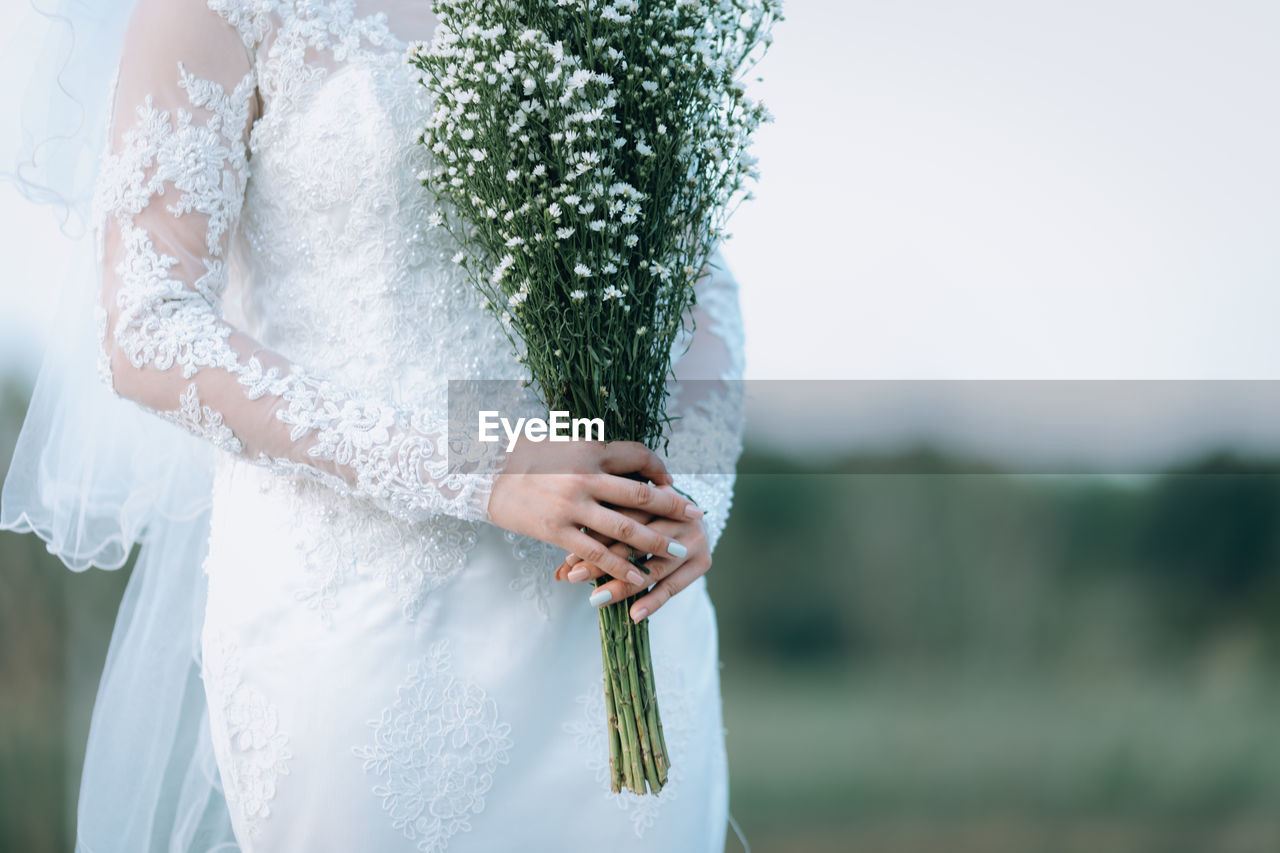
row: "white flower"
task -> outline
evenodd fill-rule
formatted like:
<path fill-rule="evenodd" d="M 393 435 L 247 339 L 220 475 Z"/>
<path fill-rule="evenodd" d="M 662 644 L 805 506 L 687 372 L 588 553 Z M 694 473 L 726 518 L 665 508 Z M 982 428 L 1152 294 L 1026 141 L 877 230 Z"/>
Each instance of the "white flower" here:
<path fill-rule="evenodd" d="M 443 224 L 443 217 L 440 212 L 436 211 L 431 213 L 428 218 L 428 225 L 433 228 L 438 227 Z"/>
<path fill-rule="evenodd" d="M 548 213 L 553 219 L 557 219 L 561 216 L 562 210 L 559 204 L 553 201 L 548 207 Z"/>
<path fill-rule="evenodd" d="M 557 229 L 555 233 L 558 239 L 564 240 L 570 238 L 575 232 L 575 228 L 571 226 Z"/>
<path fill-rule="evenodd" d="M 505 244 L 508 248 L 513 248 L 525 243 L 525 240 L 519 236 L 513 236 L 506 241 Z"/>
<path fill-rule="evenodd" d="M 487 157 L 487 153 L 485 150 L 477 148 L 472 148 L 469 152 L 472 159 L 476 162 L 483 162 Z"/>
<path fill-rule="evenodd" d="M 620 299 L 624 296 L 623 292 L 613 285 L 610 285 L 606 287 L 602 296 L 603 301 L 609 301 L 612 299 Z"/>
<path fill-rule="evenodd" d="M 569 294 L 570 298 L 575 301 L 580 301 L 586 298 L 587 293 L 582 290 L 578 289 L 573 291 Z"/>
<path fill-rule="evenodd" d="M 500 282 L 505 276 L 507 272 L 514 263 L 514 257 L 510 254 L 506 254 L 501 260 L 491 276 L 491 282 L 496 284 Z"/>
<path fill-rule="evenodd" d="M 624 238 L 624 243 L 627 247 L 631 248 L 635 247 L 638 243 L 638 236 L 633 234 Z"/>
<path fill-rule="evenodd" d="M 515 183 L 519 178 L 520 174 L 518 170 L 514 169 L 510 169 L 506 174 L 506 180 L 511 183 Z"/>
<path fill-rule="evenodd" d="M 590 277 L 592 273 L 589 267 L 579 262 L 574 268 L 574 272 L 580 277 Z"/>

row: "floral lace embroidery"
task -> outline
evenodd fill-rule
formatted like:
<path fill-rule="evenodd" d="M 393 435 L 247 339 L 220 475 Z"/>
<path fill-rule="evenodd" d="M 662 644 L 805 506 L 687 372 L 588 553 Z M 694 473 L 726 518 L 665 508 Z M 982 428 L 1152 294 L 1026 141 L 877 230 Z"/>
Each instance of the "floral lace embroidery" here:
<path fill-rule="evenodd" d="M 423 412 L 404 412 L 311 376 L 299 368 L 265 368 L 255 355 L 242 359 L 230 340 L 235 330 L 220 318 L 220 302 L 228 281 L 223 245 L 241 210 L 248 176 L 247 155 L 243 141 L 256 77 L 251 70 L 230 93 L 212 81 L 196 78 L 179 62 L 179 85 L 186 93 L 191 109 L 161 110 L 149 94 L 137 108 L 137 122 L 123 134 L 118 151 L 105 153 L 95 203 L 99 223 L 111 218 L 120 233 L 115 325 L 104 334 L 135 368 L 179 369 L 190 380 L 203 368 L 218 368 L 235 376 L 249 402 L 268 394 L 280 401 L 275 418 L 291 427 L 289 439 L 319 464 L 303 467 L 296 459 L 259 453 L 254 460 L 284 474 L 301 475 L 332 485 L 336 479 L 324 463 L 347 468 L 353 475 L 354 487 L 343 492 L 367 498 L 399 518 L 415 522 L 440 513 L 483 519 L 492 477 L 503 460 L 488 456 L 465 471 L 448 469 L 444 422 Z M 205 273 L 190 283 L 173 276 L 179 260 L 158 250 L 150 232 L 135 219 L 160 198 L 173 199 L 166 207 L 176 227 L 188 213 L 204 216 Z M 169 418 L 204 436 L 205 422 L 169 412 Z M 225 435 L 232 425 L 221 422 L 218 434 L 223 448 L 236 447 Z M 100 371 L 115 392 L 108 362 Z M 231 436 L 243 451 L 246 436 Z M 202 122 L 195 121 L 195 109 L 207 114 Z"/>
<path fill-rule="evenodd" d="M 194 434 L 208 440 L 217 447 L 233 454 L 240 454 L 243 450 L 243 445 L 223 422 L 222 415 L 208 406 L 201 406 L 196 383 L 191 383 L 180 397 L 180 408 L 174 412 L 163 411 L 159 413 L 162 417 L 183 427 Z"/>
<path fill-rule="evenodd" d="M 271 816 L 270 803 L 275 798 L 278 775 L 289 775 L 288 761 L 293 757 L 287 747 L 288 739 L 280 730 L 277 710 L 261 691 L 242 680 L 238 647 L 222 632 L 211 632 L 204 658 L 203 676 L 208 686 L 211 699 L 220 703 L 225 729 L 225 741 L 232 750 L 228 766 L 222 768 L 226 776 L 226 793 L 228 804 L 242 815 L 252 836 L 260 835 L 260 822 Z"/>
<path fill-rule="evenodd" d="M 327 69 L 316 60 L 316 53 L 326 52 L 339 64 L 378 51 L 397 60 L 407 45 L 392 35 L 383 12 L 365 16 L 356 15 L 356 0 L 208 0 L 209 8 L 235 27 L 250 51 L 259 49 L 269 36 L 273 36 L 271 46 L 261 61 L 261 85 L 264 98 L 273 104 L 261 128 L 255 128 L 255 139 L 268 132 L 287 111 L 284 106 L 298 102 L 327 76 Z"/>
<path fill-rule="evenodd" d="M 711 273 L 697 284 L 697 311 L 707 317 L 703 331 L 719 338 L 727 354 L 727 363 L 720 365 L 716 378 L 698 378 L 683 386 L 678 383 L 667 408 L 679 416 L 672 429 L 666 460 L 677 488 L 689 495 L 704 511 L 703 523 L 710 548 L 714 549 L 727 523 L 735 482 L 734 469 L 741 454 L 744 425 L 743 374 L 743 335 L 737 283 L 724 266 L 723 256 L 713 254 Z M 691 341 L 687 332 L 678 337 L 673 349 L 677 372 L 680 358 Z M 696 399 L 681 401 L 681 391 L 692 392 Z"/>
<path fill-rule="evenodd" d="M 704 511 L 703 524 L 710 548 L 714 549 L 726 525 L 732 503 L 735 476 L 732 472 L 741 453 L 743 428 L 741 382 L 731 382 L 723 391 L 681 406 L 681 418 L 673 429 L 666 458 L 667 469 L 672 472 L 675 487 L 689 495 Z"/>
<path fill-rule="evenodd" d="M 694 710 L 693 698 L 687 684 L 685 670 L 668 656 L 660 655 L 653 660 L 664 736 L 670 753 L 671 764 L 668 781 L 659 794 L 639 795 L 629 791 L 613 792 L 609 786 L 609 749 L 606 737 L 603 674 L 590 692 L 579 695 L 576 700 L 583 710 L 578 718 L 564 723 L 562 728 L 574 738 L 589 771 L 593 772 L 603 796 L 628 813 L 637 837 L 642 838 L 646 830 L 655 824 L 660 816 L 663 805 L 679 797 L 684 785 L 684 768 L 687 757 Z"/>
<path fill-rule="evenodd" d="M 531 600 L 544 619 L 550 619 L 549 601 L 552 591 L 553 573 L 563 557 L 562 550 L 544 542 L 504 530 L 506 540 L 510 544 L 518 565 L 519 575 L 511 580 L 509 588 L 520 593 L 527 600 Z"/>
<path fill-rule="evenodd" d="M 292 498 L 298 523 L 297 547 L 302 551 L 309 583 L 296 593 L 297 599 L 316 611 L 324 625 L 331 626 L 338 606 L 337 592 L 359 572 L 372 572 L 380 578 L 389 592 L 399 601 L 405 619 L 412 622 L 429 595 L 461 571 L 478 540 L 477 524 L 444 514 L 409 526 L 310 483 L 294 481 Z"/>
<path fill-rule="evenodd" d="M 276 0 L 207 0 L 210 10 L 222 16 L 240 35 L 246 47 L 251 50 L 266 37 L 270 29 L 270 13 Z"/>
<path fill-rule="evenodd" d="M 455 834 L 471 830 L 470 816 L 481 813 L 497 767 L 509 763 L 510 725 L 499 720 L 497 703 L 477 684 L 451 675 L 448 640 L 440 640 L 419 660 L 410 665 L 408 677 L 398 689 L 395 703 L 369 724 L 375 729 L 373 745 L 353 748 L 354 753 L 364 760 L 364 770 L 381 778 L 373 789 L 396 828 L 423 853 L 441 853 Z"/>

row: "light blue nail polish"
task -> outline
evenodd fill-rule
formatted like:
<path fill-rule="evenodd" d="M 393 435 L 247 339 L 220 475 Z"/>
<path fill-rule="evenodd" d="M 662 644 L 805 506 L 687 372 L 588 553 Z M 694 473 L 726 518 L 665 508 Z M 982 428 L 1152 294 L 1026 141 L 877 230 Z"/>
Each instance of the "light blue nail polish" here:
<path fill-rule="evenodd" d="M 611 590 L 602 587 L 595 590 L 589 597 L 589 603 L 597 607 L 607 603 L 612 599 L 612 594 Z"/>
<path fill-rule="evenodd" d="M 673 556 L 679 558 L 683 558 L 688 554 L 686 546 L 674 540 L 668 544 L 668 553 Z"/>

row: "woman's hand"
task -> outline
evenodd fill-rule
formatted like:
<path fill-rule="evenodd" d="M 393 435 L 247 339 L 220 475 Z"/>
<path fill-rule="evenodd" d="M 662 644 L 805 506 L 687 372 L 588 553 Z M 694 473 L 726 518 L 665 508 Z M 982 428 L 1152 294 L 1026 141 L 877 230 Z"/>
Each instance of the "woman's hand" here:
<path fill-rule="evenodd" d="M 532 442 L 522 437 L 493 484 L 488 507 L 489 519 L 501 528 L 547 542 L 588 560 L 598 571 L 640 588 L 647 580 L 627 559 L 627 544 L 642 553 L 685 556 L 695 545 L 678 539 L 678 534 L 690 534 L 695 528 L 684 526 L 693 521 L 700 536 L 702 509 L 672 490 L 621 476 L 635 473 L 656 484 L 667 485 L 672 480 L 658 455 L 636 442 Z M 656 520 L 647 524 L 618 511 L 624 508 L 639 511 Z M 619 542 L 620 554 L 606 546 L 609 541 Z M 583 530 L 597 532 L 604 542 Z"/>
<path fill-rule="evenodd" d="M 650 574 L 646 576 L 637 572 L 641 579 L 612 580 L 597 587 L 591 596 L 591 602 L 598 606 L 621 600 L 641 592 L 653 584 L 653 589 L 630 606 L 630 617 L 637 623 L 655 612 L 675 595 L 711 568 L 712 560 L 705 530 L 700 520 L 655 518 L 629 510 L 623 510 L 629 517 L 686 546 L 686 553 L 680 556 L 648 551 L 640 551 L 653 555 L 643 562 Z M 606 574 L 594 560 L 586 559 L 573 552 L 555 572 L 556 579 L 574 582 L 588 581 Z M 625 561 L 633 551 L 625 542 L 616 542 L 608 548 L 610 553 Z M 658 490 L 674 495 L 678 494 L 668 485 Z"/>

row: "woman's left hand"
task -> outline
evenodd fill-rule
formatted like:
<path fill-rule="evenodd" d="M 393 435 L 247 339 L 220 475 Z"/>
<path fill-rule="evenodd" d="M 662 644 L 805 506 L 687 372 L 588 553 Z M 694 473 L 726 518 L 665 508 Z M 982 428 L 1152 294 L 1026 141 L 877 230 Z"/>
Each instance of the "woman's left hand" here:
<path fill-rule="evenodd" d="M 629 613 L 634 622 L 638 622 L 654 613 L 677 593 L 683 590 L 710 568 L 712 561 L 705 530 L 700 520 L 676 520 L 650 516 L 635 510 L 618 510 L 687 547 L 686 553 L 681 557 L 665 554 L 654 554 L 642 563 L 649 573 L 643 586 L 615 579 L 599 586 L 592 593 L 591 602 L 598 606 L 622 600 L 652 587 L 649 592 L 632 603 Z M 556 579 L 580 583 L 590 581 L 607 573 L 572 553 L 555 572 Z M 615 542 L 609 546 L 613 553 L 626 560 L 633 550 L 625 543 Z M 671 491 L 669 486 L 661 489 Z"/>

